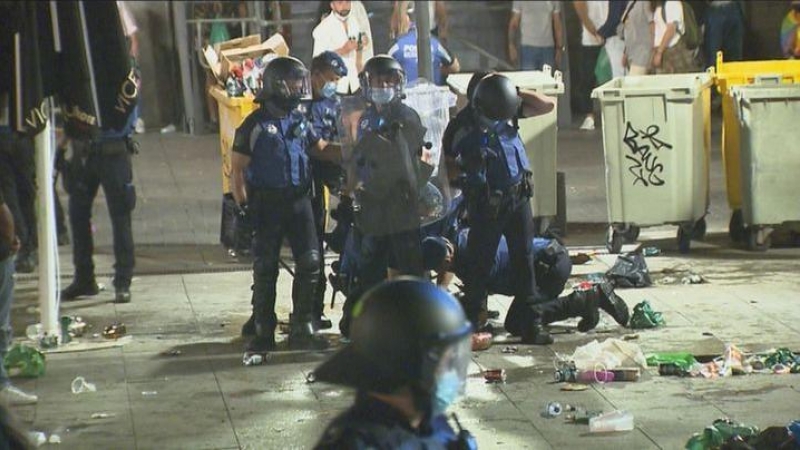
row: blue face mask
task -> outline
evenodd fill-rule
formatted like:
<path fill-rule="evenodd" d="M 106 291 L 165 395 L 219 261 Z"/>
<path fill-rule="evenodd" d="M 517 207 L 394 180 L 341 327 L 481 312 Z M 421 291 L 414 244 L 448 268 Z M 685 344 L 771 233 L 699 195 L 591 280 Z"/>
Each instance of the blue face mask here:
<path fill-rule="evenodd" d="M 370 100 L 377 105 L 384 105 L 390 102 L 394 97 L 394 88 L 370 88 Z"/>
<path fill-rule="evenodd" d="M 449 370 L 440 376 L 437 383 L 433 401 L 433 417 L 443 414 L 447 409 L 460 395 L 462 387 L 462 379 L 455 370 Z"/>
<path fill-rule="evenodd" d="M 321 89 L 321 95 L 326 98 L 331 99 L 335 97 L 337 93 L 336 88 L 337 90 L 337 82 L 330 81 L 325 83 Z"/>

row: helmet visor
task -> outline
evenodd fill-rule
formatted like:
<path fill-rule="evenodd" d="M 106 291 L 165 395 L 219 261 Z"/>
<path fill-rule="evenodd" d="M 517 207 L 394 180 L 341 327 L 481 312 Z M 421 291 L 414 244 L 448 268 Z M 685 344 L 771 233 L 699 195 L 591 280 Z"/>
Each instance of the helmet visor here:
<path fill-rule="evenodd" d="M 311 93 L 312 93 L 310 76 L 308 71 L 298 71 L 292 73 L 283 80 L 277 81 L 281 93 L 284 98 L 298 100 L 311 100 Z"/>

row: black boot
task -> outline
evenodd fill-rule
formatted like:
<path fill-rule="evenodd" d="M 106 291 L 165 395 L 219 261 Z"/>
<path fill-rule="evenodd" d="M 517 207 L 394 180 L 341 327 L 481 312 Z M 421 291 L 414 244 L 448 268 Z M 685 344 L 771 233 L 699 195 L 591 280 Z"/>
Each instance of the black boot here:
<path fill-rule="evenodd" d="M 254 327 L 255 334 L 252 339 L 246 346 L 245 351 L 249 353 L 263 353 L 275 350 L 276 346 L 274 333 L 275 329 L 274 325 L 258 323 L 260 322 L 255 320 Z"/>
<path fill-rule="evenodd" d="M 92 279 L 82 280 L 76 279 L 61 292 L 61 301 L 68 301 L 76 299 L 83 296 L 96 296 L 99 292 L 99 288 L 93 277 Z"/>
<path fill-rule="evenodd" d="M 298 263 L 298 269 L 295 274 L 292 296 L 293 304 L 293 311 L 290 317 L 290 331 L 288 339 L 289 348 L 296 350 L 321 350 L 328 347 L 328 341 L 317 334 L 314 317 L 315 296 L 319 275 L 318 268 L 311 266 L 307 273 L 300 272 Z"/>
<path fill-rule="evenodd" d="M 553 344 L 553 338 L 543 326 L 543 313 L 541 309 L 538 305 L 529 305 L 523 300 L 514 299 L 507 313 L 504 325 L 506 331 L 512 335 L 522 337 L 522 344 L 545 345 Z"/>
<path fill-rule="evenodd" d="M 553 344 L 554 340 L 547 330 L 543 326 L 541 318 L 534 318 L 523 330 L 521 334 L 521 340 L 523 344 L 542 345 L 548 345 Z"/>
<path fill-rule="evenodd" d="M 326 350 L 329 346 L 327 340 L 316 332 L 313 321 L 309 320 L 297 320 L 294 315 L 290 315 L 290 332 L 288 338 L 288 345 L 291 350 Z"/>
<path fill-rule="evenodd" d="M 605 281 L 595 286 L 599 297 L 598 302 L 599 307 L 613 317 L 616 322 L 623 327 L 627 325 L 630 318 L 630 313 L 627 305 L 614 291 L 613 285 L 609 281 Z"/>
<path fill-rule="evenodd" d="M 580 317 L 582 318 L 578 324 L 578 330 L 582 332 L 586 332 L 594 329 L 599 321 L 598 296 L 597 290 L 594 289 L 585 291 L 575 291 L 569 295 L 541 305 L 544 311 L 542 322 L 546 324 L 575 317 Z"/>
<path fill-rule="evenodd" d="M 254 315 L 251 314 L 247 321 L 242 325 L 241 332 L 241 337 L 249 337 L 255 335 L 255 328 Z"/>

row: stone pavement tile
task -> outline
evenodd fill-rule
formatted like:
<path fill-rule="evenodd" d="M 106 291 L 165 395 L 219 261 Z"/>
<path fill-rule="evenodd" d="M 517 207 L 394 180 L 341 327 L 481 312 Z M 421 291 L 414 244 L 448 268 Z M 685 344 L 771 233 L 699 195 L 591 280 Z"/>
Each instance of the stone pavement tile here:
<path fill-rule="evenodd" d="M 36 410 L 43 410 L 69 404 L 71 409 L 87 411 L 101 407 L 106 402 L 118 402 L 127 403 L 127 394 L 125 388 L 126 377 L 120 348 L 88 352 L 53 354 L 47 356 L 46 373 L 44 377 L 37 379 L 35 390 L 40 399 Z M 87 382 L 95 385 L 97 391 L 78 394 L 73 394 L 71 390 L 71 383 L 77 376 L 83 376 Z"/>
<path fill-rule="evenodd" d="M 127 382 L 132 383 L 168 380 L 173 380 L 178 384 L 179 379 L 191 379 L 195 383 L 206 382 L 215 384 L 212 366 L 206 354 L 180 356 L 176 357 L 154 354 L 139 353 L 135 354 L 125 354 L 124 358 Z M 191 385 L 186 387 L 201 388 L 198 384 Z"/>
<path fill-rule="evenodd" d="M 797 375 L 751 375 L 711 381 L 714 385 L 704 390 L 698 390 L 697 394 L 720 410 L 727 416 L 739 421 L 756 425 L 762 428 L 784 425 L 791 421 L 800 419 L 800 411 L 796 405 L 800 405 L 800 393 L 791 387 L 798 384 Z"/>
<path fill-rule="evenodd" d="M 637 401 L 637 406 L 628 408 L 634 415 L 634 422 L 637 428 L 662 448 L 667 449 L 676 449 L 683 448 L 690 437 L 696 432 L 700 432 L 714 420 L 723 416 L 719 409 L 707 403 L 699 402 L 690 405 L 676 406 L 671 403 L 669 398 L 662 400 L 658 395 L 649 402 Z"/>
<path fill-rule="evenodd" d="M 93 411 L 76 411 L 68 408 L 58 407 L 38 412 L 36 419 L 32 424 L 28 425 L 32 430 L 43 431 L 49 436 L 53 434 L 58 434 L 62 442 L 58 448 L 76 449 L 97 448 L 136 449 L 131 413 L 126 403 L 112 404 L 108 402 L 106 408 Z M 108 413 L 111 417 L 94 419 L 90 416 L 94 413 Z"/>
<path fill-rule="evenodd" d="M 151 448 L 168 449 L 206 449 L 235 448 L 239 446 L 230 421 L 220 398 L 209 399 L 204 402 L 194 402 L 190 405 L 171 407 L 167 405 L 156 404 L 135 406 L 132 410 L 135 434 L 138 448 L 147 449 Z"/>

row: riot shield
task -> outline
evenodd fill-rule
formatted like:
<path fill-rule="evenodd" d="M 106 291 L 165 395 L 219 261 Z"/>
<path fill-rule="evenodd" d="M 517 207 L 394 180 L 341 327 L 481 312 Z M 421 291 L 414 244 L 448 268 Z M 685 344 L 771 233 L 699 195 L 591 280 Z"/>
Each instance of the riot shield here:
<path fill-rule="evenodd" d="M 356 227 L 363 233 L 373 235 L 384 235 L 424 228 L 443 219 L 449 210 L 451 196 L 444 164 L 440 164 L 441 155 L 431 149 L 440 147 L 440 141 L 435 144 L 426 139 L 429 128 L 421 120 L 418 112 L 404 103 L 395 101 L 381 108 L 366 102 L 360 96 L 342 98 L 342 110 L 339 122 L 339 135 L 341 140 L 343 168 L 346 174 L 346 187 L 344 191 L 353 197 Z"/>

